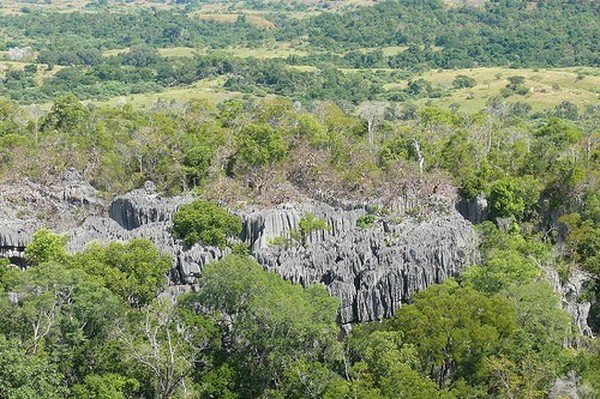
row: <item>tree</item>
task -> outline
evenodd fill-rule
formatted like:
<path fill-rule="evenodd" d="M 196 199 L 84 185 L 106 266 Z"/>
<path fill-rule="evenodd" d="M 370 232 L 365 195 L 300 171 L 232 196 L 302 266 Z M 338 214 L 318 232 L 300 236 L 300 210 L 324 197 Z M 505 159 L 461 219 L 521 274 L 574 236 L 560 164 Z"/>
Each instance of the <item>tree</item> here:
<path fill-rule="evenodd" d="M 579 118 L 579 111 L 576 105 L 569 101 L 563 101 L 555 107 L 555 115 L 559 118 L 567 119 L 575 121 Z"/>
<path fill-rule="evenodd" d="M 58 98 L 54 103 L 50 111 L 46 116 L 42 124 L 42 130 L 63 129 L 61 130 L 72 131 L 83 126 L 89 115 L 89 111 L 79 100 L 74 94 L 70 93 Z"/>
<path fill-rule="evenodd" d="M 452 83 L 453 87 L 457 89 L 466 88 L 470 88 L 475 87 L 476 83 L 475 79 L 465 75 L 462 75 L 458 74 L 460 75 L 456 75 Z"/>
<path fill-rule="evenodd" d="M 105 247 L 97 244 L 90 244 L 83 253 L 75 255 L 71 262 L 74 267 L 82 269 L 92 276 L 96 277 L 100 283 L 119 296 L 133 307 L 141 307 L 151 302 L 164 288 L 168 284 L 167 273 L 172 266 L 172 260 L 169 256 L 161 254 L 149 240 L 143 239 L 135 239 L 126 244 L 118 243 L 112 243 Z"/>
<path fill-rule="evenodd" d="M 73 396 L 78 399 L 126 399 L 133 396 L 133 394 L 139 387 L 139 381 L 121 375 L 109 373 L 104 375 L 91 374 L 86 376 L 83 383 L 75 385 L 72 389 Z"/>
<path fill-rule="evenodd" d="M 131 48 L 126 54 L 122 56 L 124 64 L 140 68 L 147 67 L 156 63 L 161 59 L 156 49 L 151 48 L 147 47 L 136 46 Z"/>
<path fill-rule="evenodd" d="M 532 259 L 524 256 L 516 250 L 512 249 L 495 249 L 488 254 L 485 262 L 480 266 L 471 266 L 462 276 L 465 284 L 483 292 L 494 294 L 514 284 L 528 284 L 535 278 L 540 276 L 541 272 L 537 263 Z"/>
<path fill-rule="evenodd" d="M 17 273 L 7 273 L 2 278 L 2 282 L 11 293 L 12 299 L 1 313 L 0 324 L 6 335 L 15 340 L 20 348 L 28 354 L 43 356 L 47 355 L 58 363 L 61 372 L 72 379 L 90 372 L 89 360 L 97 366 L 98 358 L 94 356 L 107 340 L 114 323 L 121 315 L 122 307 L 116 296 L 96 282 L 82 271 L 52 262 L 47 262 Z"/>
<path fill-rule="evenodd" d="M 317 217 L 313 214 L 309 212 L 305 212 L 299 221 L 299 227 L 302 240 L 306 243 L 307 238 L 315 231 L 325 231 L 331 229 L 326 220 Z"/>
<path fill-rule="evenodd" d="M 62 376 L 58 371 L 56 366 L 52 364 L 44 357 L 27 353 L 19 347 L 18 342 L 8 340 L 0 333 L 0 397 L 14 399 L 30 399 L 42 397 L 50 399 L 58 399 L 65 398 L 67 394 L 67 390 Z"/>
<path fill-rule="evenodd" d="M 372 149 L 375 142 L 375 137 L 376 131 L 379 126 L 383 121 L 385 115 L 386 107 L 385 103 L 372 101 L 364 101 L 359 106 L 359 113 L 362 119 L 365 121 L 367 130 L 367 137 L 369 145 L 370 145 Z"/>
<path fill-rule="evenodd" d="M 66 245 L 68 238 L 67 236 L 59 235 L 46 228 L 42 228 L 34 233 L 31 243 L 26 246 L 25 253 L 26 259 L 30 262 L 37 265 L 50 261 L 56 261 L 58 262 L 65 261 L 67 257 L 66 249 Z"/>
<path fill-rule="evenodd" d="M 27 110 L 30 117 L 33 123 L 35 142 L 38 143 L 39 126 L 39 122 L 42 117 L 43 117 L 45 113 L 43 109 L 36 105 L 31 105 Z"/>
<path fill-rule="evenodd" d="M 325 363 L 334 361 L 338 357 L 337 330 L 334 322 L 337 311 L 338 302 L 328 294 L 323 285 L 304 287 L 284 281 L 278 274 L 267 272 L 251 258 L 229 256 L 223 260 L 205 266 L 199 282 L 201 290 L 190 299 L 203 306 L 219 326 L 223 348 L 220 359 L 236 371 L 234 379 L 237 393 L 242 397 L 259 397 L 266 388 L 276 386 L 291 367 L 300 367 L 299 362 L 321 361 Z"/>
<path fill-rule="evenodd" d="M 490 210 L 490 215 L 494 218 L 502 218 L 511 217 L 519 221 L 525 209 L 524 199 L 519 195 L 516 184 L 512 178 L 505 178 L 498 181 L 492 185 L 489 196 Z"/>
<path fill-rule="evenodd" d="M 212 202 L 198 199 L 188 204 L 182 205 L 175 214 L 173 220 L 173 234 L 175 238 L 182 239 L 186 245 L 190 247 L 198 242 L 223 248 L 227 245 L 228 240 L 236 237 L 241 233 L 242 225 L 239 217 L 231 214 L 225 209 Z"/>
<path fill-rule="evenodd" d="M 281 133 L 277 130 L 266 124 L 255 124 L 245 127 L 240 134 L 237 145 L 236 160 L 250 167 L 261 167 L 271 165 L 280 160 L 287 154 L 288 146 Z"/>
<path fill-rule="evenodd" d="M 288 152 L 289 147 L 281 131 L 272 127 L 266 123 L 250 124 L 243 128 L 237 138 L 236 143 L 236 151 L 232 159 L 232 164 L 230 165 L 229 172 L 244 175 L 248 180 L 248 184 L 257 191 L 261 192 L 266 180 L 270 180 L 270 176 L 265 176 L 265 172 L 272 172 L 272 167 L 276 164 L 284 159 Z"/>
<path fill-rule="evenodd" d="M 415 346 L 406 343 L 403 333 L 383 326 L 357 325 L 347 339 L 348 355 L 347 364 L 350 360 L 354 362 L 348 370 L 349 384 L 347 392 L 337 397 L 351 398 L 355 397 L 394 398 L 439 398 L 444 397 L 444 391 L 438 389 L 434 381 L 417 371 L 418 363 L 418 354 Z"/>
<path fill-rule="evenodd" d="M 535 132 L 535 136 L 549 141 L 557 147 L 563 149 L 567 146 L 577 143 L 581 138 L 581 131 L 570 122 L 552 116 L 545 125 Z"/>
<path fill-rule="evenodd" d="M 499 296 L 487 296 L 469 288 L 461 288 L 451 281 L 439 286 L 432 286 L 416 295 L 412 305 L 402 307 L 394 318 L 388 322 L 388 328 L 403 333 L 404 343 L 415 345 L 418 351 L 419 371 L 428 375 L 436 382 L 439 389 L 448 387 L 451 382 L 463 379 L 474 384 L 483 369 L 486 357 L 497 352 L 503 340 L 511 335 L 516 327 L 515 313 L 512 304 L 507 300 Z"/>
<path fill-rule="evenodd" d="M 172 397 L 194 397 L 194 391 L 189 379 L 194 370 L 196 365 L 202 363 L 203 352 L 208 346 L 210 342 L 210 336 L 205 329 L 208 325 L 204 322 L 196 323 L 192 322 L 195 316 L 185 317 L 185 312 L 181 312 L 176 303 L 170 298 L 158 298 L 142 310 L 141 314 L 142 318 L 141 322 L 136 321 L 126 328 L 121 327 L 117 328 L 119 340 L 123 343 L 130 363 L 136 367 L 142 367 L 153 382 L 152 392 L 154 397 L 162 399 L 168 399 Z"/>

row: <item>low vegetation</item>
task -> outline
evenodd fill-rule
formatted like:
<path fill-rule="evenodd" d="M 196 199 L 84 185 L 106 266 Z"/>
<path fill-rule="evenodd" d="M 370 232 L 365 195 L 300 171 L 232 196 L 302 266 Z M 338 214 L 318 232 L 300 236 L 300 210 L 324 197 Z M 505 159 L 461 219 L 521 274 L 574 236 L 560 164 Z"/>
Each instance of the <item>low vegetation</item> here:
<path fill-rule="evenodd" d="M 198 199 L 191 203 L 182 205 L 174 215 L 173 224 L 173 234 L 175 238 L 182 239 L 188 247 L 200 242 L 206 245 L 218 246 L 222 248 L 228 245 L 228 239 L 236 238 L 241 233 L 242 227 L 241 221 L 237 216 L 229 214 L 226 210 L 220 207 L 215 203 Z"/>

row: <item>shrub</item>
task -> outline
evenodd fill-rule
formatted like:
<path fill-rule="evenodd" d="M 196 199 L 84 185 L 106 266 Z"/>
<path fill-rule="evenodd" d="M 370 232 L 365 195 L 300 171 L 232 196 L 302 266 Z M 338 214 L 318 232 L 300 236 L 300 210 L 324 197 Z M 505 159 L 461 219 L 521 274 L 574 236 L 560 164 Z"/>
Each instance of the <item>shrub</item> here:
<path fill-rule="evenodd" d="M 54 261 L 60 262 L 66 259 L 67 255 L 65 247 L 68 239 L 68 237 L 57 234 L 46 228 L 42 228 L 34 233 L 31 243 L 26 246 L 25 255 L 28 261 L 38 265 L 45 262 Z"/>
<path fill-rule="evenodd" d="M 476 83 L 475 79 L 472 78 L 465 75 L 457 75 L 454 79 L 452 84 L 454 88 L 458 89 L 463 88 L 470 88 L 475 87 Z"/>
<path fill-rule="evenodd" d="M 225 247 L 229 238 L 237 236 L 241 233 L 242 227 L 241 221 L 237 216 L 229 214 L 226 210 L 218 206 L 216 203 L 199 199 L 191 203 L 181 206 L 174 216 L 173 236 L 184 241 L 187 246 L 191 246 L 200 241 L 208 245 L 217 246 L 221 248 Z"/>
<path fill-rule="evenodd" d="M 307 211 L 302 217 L 299 222 L 299 227 L 301 232 L 303 236 L 305 236 L 316 230 L 329 230 L 330 228 L 327 223 L 325 219 L 318 218 L 313 214 Z"/>
<path fill-rule="evenodd" d="M 362 216 L 357 219 L 356 224 L 358 228 L 365 229 L 372 226 L 377 220 L 378 219 L 376 215 L 371 214 L 367 214 Z"/>

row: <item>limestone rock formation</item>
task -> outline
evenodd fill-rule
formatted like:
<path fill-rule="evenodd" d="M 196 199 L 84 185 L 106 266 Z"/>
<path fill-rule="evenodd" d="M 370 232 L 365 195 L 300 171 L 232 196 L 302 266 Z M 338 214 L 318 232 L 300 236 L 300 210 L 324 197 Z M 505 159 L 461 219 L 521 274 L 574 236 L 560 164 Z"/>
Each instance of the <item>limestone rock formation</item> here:
<path fill-rule="evenodd" d="M 8 258 L 12 263 L 20 267 L 25 267 L 24 254 L 25 247 L 30 242 L 31 232 L 35 229 L 29 224 L 13 220 L 9 220 L 1 218 L 0 221 L 0 257 Z"/>
<path fill-rule="evenodd" d="M 253 256 L 266 268 L 277 272 L 286 279 L 301 284 L 323 283 L 342 302 L 338 321 L 345 323 L 367 320 L 376 320 L 391 316 L 398 307 L 417 291 L 456 275 L 477 258 L 477 238 L 470 224 L 442 200 L 438 199 L 440 203 L 432 205 L 435 211 L 413 216 L 396 211 L 389 215 L 381 216 L 370 226 L 361 229 L 357 225 L 357 219 L 367 214 L 367 206 L 336 208 L 316 201 L 282 204 L 272 208 L 237 211 L 243 223 L 242 241 L 248 245 Z M 170 274 L 174 284 L 194 284 L 203 266 L 228 254 L 228 250 L 198 245 L 188 249 L 171 237 L 172 215 L 178 206 L 189 201 L 188 197 L 163 198 L 144 188 L 115 199 L 110 206 L 109 214 L 113 219 L 93 219 L 71 233 L 70 250 L 81 250 L 88 241 L 124 241 L 136 237 L 150 238 L 162 252 L 172 254 L 176 265 Z M 300 241 L 291 238 L 298 229 L 300 220 L 306 212 L 328 221 L 329 230 L 314 231 Z M 406 209 L 400 204 L 395 204 L 391 209 Z"/>
<path fill-rule="evenodd" d="M 570 315 L 573 323 L 579 329 L 578 333 L 583 336 L 593 337 L 593 333 L 587 322 L 591 306 L 591 302 L 580 301 L 581 295 L 584 291 L 584 286 L 586 282 L 590 280 L 591 276 L 586 272 L 579 270 L 572 271 L 567 281 L 562 283 L 558 272 L 554 269 L 545 269 L 547 278 L 553 287 L 554 291 L 558 294 L 561 299 L 563 307 Z"/>
<path fill-rule="evenodd" d="M 570 372 L 568 375 L 558 378 L 551 389 L 548 393 L 548 399 L 578 399 L 581 397 L 578 392 L 580 382 L 578 376 L 574 372 Z"/>
<path fill-rule="evenodd" d="M 158 222 L 169 222 L 177 208 L 182 204 L 191 201 L 193 197 L 164 197 L 157 193 L 152 182 L 146 182 L 143 188 L 132 191 L 122 196 L 115 198 L 110 205 L 109 210 L 109 217 L 117 222 L 119 225 L 128 230 L 132 230 L 149 223 Z"/>
<path fill-rule="evenodd" d="M 480 223 L 487 219 L 489 215 L 488 202 L 484 195 L 480 195 L 473 199 L 462 196 L 459 199 L 457 203 L 457 208 L 458 210 L 464 218 L 475 224 Z"/>
<path fill-rule="evenodd" d="M 281 205 L 273 209 L 263 210 L 244 215 L 244 238 L 251 246 L 251 252 L 258 261 L 268 269 L 276 271 L 286 279 L 301 284 L 325 283 L 331 293 L 341 300 L 338 322 L 345 323 L 369 320 L 378 320 L 390 316 L 415 293 L 432 284 L 442 282 L 449 277 L 457 275 L 472 262 L 477 261 L 477 238 L 469 223 L 454 211 L 429 214 L 422 217 L 403 215 L 381 217 L 371 225 L 361 228 L 357 226 L 357 220 L 368 212 L 363 208 L 348 210 L 337 209 L 319 203 Z M 330 231 L 314 231 L 301 242 L 290 239 L 290 233 L 298 228 L 299 220 L 305 212 L 309 212 L 327 221 Z"/>
<path fill-rule="evenodd" d="M 239 239 L 249 246 L 252 256 L 267 269 L 275 271 L 288 280 L 302 284 L 324 284 L 341 302 L 339 317 L 341 323 L 380 319 L 390 316 L 417 291 L 456 275 L 477 259 L 477 237 L 471 225 L 454 208 L 452 202 L 440 196 L 432 196 L 425 202 L 402 196 L 385 206 L 349 203 L 336 207 L 317 201 L 307 201 L 283 204 L 271 208 L 235 210 L 243 222 L 243 233 Z M 171 236 L 173 215 L 179 206 L 192 200 L 190 196 L 162 197 L 149 182 L 142 188 L 116 198 L 107 207 L 101 202 L 93 189 L 73 171 L 45 190 L 32 184 L 20 190 L 24 202 L 31 201 L 35 208 L 53 214 L 64 215 L 65 220 L 50 226 L 68 235 L 70 239 L 67 249 L 72 252 L 83 250 L 91 241 L 106 244 L 113 241 L 125 242 L 138 237 L 151 239 L 161 252 L 171 255 L 175 263 L 169 277 L 174 286 L 194 285 L 204 265 L 226 256 L 231 251 L 197 244 L 189 249 Z M 16 219 L 14 212 L 6 217 L 7 222 L 0 224 L 0 255 L 22 260 L 24 248 L 35 230 L 41 226 L 41 222 L 31 217 L 26 220 Z M 308 212 L 326 221 L 329 229 L 313 231 L 298 239 L 299 221 Z M 356 222 L 369 212 L 378 215 L 372 223 L 359 227 Z M 84 218 L 77 220 L 83 208 Z"/>
<path fill-rule="evenodd" d="M 62 231 L 75 226 L 88 216 L 103 213 L 104 205 L 95 189 L 76 171 L 71 169 L 66 171 L 62 176 L 43 184 L 25 180 L 14 183 L 6 183 L 0 184 L 0 256 L 10 259 L 12 263 L 22 267 L 27 266 L 24 257 L 24 248 L 30 242 L 31 236 L 36 230 L 42 227 L 49 227 Z"/>

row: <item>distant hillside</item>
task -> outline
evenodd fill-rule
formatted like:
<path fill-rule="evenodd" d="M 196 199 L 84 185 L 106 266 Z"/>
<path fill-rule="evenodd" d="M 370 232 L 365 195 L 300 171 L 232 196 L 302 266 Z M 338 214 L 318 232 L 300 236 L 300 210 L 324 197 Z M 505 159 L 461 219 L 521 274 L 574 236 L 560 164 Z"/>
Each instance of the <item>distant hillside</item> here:
<path fill-rule="evenodd" d="M 521 0 L 504 0 L 487 4 L 480 8 L 466 7 L 448 7 L 440 0 L 394 0 L 344 13 L 326 13 L 297 22 L 285 30 L 286 37 L 291 38 L 306 35 L 312 45 L 332 50 L 401 45 L 414 47 L 399 58 L 412 64 L 424 62 L 442 68 L 468 67 L 476 65 L 564 66 L 600 64 L 600 3 L 592 1 L 578 2 L 555 0 L 533 3 Z"/>

